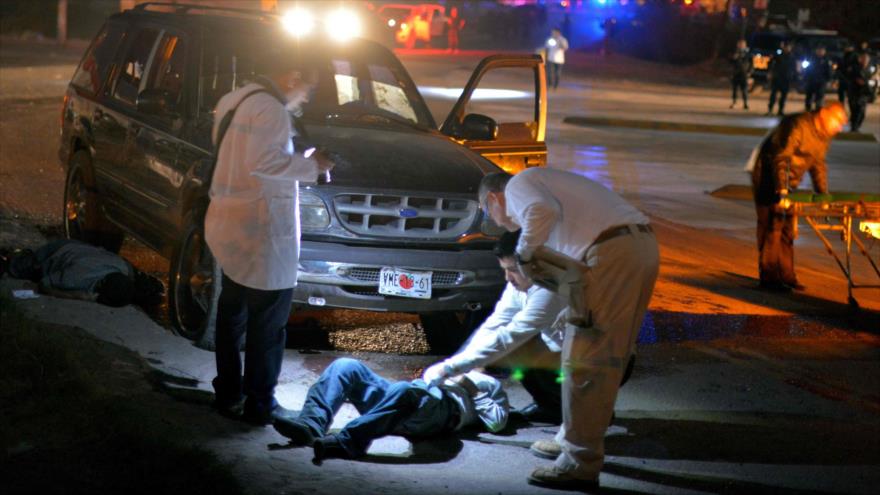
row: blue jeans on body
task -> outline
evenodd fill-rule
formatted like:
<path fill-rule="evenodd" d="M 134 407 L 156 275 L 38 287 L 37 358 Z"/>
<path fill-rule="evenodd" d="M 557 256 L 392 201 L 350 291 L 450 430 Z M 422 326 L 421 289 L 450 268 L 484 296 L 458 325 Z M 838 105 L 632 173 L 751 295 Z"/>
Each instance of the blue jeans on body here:
<path fill-rule="evenodd" d="M 336 436 L 349 455 L 354 458 L 363 456 L 374 439 L 393 434 L 409 437 L 426 437 L 453 430 L 457 426 L 459 415 L 458 406 L 439 387 L 428 387 L 422 380 L 391 382 L 383 378 L 356 359 L 341 358 L 334 361 L 322 374 L 319 379 L 309 390 L 298 421 L 308 426 L 316 437 L 325 436 L 334 417 L 344 402 L 351 402 L 361 415 L 347 424 Z"/>
<path fill-rule="evenodd" d="M 271 412 L 277 404 L 274 398 L 274 391 L 281 369 L 286 339 L 286 325 L 291 309 L 293 289 L 265 291 L 243 286 L 230 279 L 224 274 L 222 278 L 222 287 L 218 305 L 216 328 L 216 356 L 217 376 L 213 382 L 218 405 L 229 405 L 240 401 L 244 395 L 246 399 L 245 409 L 259 415 Z M 244 373 L 242 377 L 241 347 L 242 339 L 246 339 L 245 350 Z"/>

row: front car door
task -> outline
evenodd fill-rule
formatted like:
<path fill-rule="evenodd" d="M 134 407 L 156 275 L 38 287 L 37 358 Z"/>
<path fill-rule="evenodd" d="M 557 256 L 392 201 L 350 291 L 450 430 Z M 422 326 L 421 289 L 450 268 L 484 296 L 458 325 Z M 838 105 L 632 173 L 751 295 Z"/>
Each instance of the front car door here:
<path fill-rule="evenodd" d="M 474 71 L 457 102 L 441 127 L 441 132 L 485 157 L 509 173 L 516 173 L 530 167 L 545 165 L 547 151 L 545 141 L 547 104 L 546 97 L 546 77 L 542 58 L 537 55 L 492 55 L 482 60 Z M 497 123 L 497 135 L 493 138 L 472 139 L 468 136 L 464 125 L 466 116 L 478 114 L 490 117 Z"/>

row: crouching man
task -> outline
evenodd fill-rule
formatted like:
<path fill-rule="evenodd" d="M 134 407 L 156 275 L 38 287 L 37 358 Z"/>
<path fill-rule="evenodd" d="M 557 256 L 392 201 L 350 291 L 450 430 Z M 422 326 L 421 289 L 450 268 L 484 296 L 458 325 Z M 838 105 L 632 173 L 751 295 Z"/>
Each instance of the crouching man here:
<path fill-rule="evenodd" d="M 364 456 L 374 439 L 393 434 L 408 437 L 431 437 L 453 432 L 474 424 L 481 424 L 491 432 L 500 431 L 506 426 L 509 408 L 507 396 L 497 380 L 481 373 L 471 372 L 445 380 L 437 386 L 430 386 L 421 380 L 391 382 L 380 376 L 356 359 L 341 358 L 332 363 L 309 390 L 303 407 L 298 417 L 280 417 L 275 420 L 273 427 L 297 446 L 313 446 L 316 465 L 328 458 L 356 459 Z M 347 424 L 340 432 L 327 435 L 335 415 L 346 401 L 351 403 L 361 415 Z"/>
<path fill-rule="evenodd" d="M 557 316 L 565 307 L 564 301 L 548 290 L 535 285 L 520 272 L 515 256 L 520 235 L 518 231 L 503 233 L 494 250 L 508 283 L 493 312 L 474 333 L 460 351 L 454 355 L 428 368 L 422 378 L 428 383 L 437 383 L 449 377 L 489 365 L 521 370 L 521 383 L 533 399 L 533 403 L 516 412 L 526 420 L 561 424 L 561 387 L 557 380 L 563 336 L 562 332 L 551 328 Z"/>

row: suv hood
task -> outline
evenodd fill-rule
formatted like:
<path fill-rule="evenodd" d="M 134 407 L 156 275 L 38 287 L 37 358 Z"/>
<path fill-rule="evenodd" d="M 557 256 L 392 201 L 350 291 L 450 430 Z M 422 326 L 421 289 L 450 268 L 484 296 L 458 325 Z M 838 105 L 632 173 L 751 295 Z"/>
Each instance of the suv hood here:
<path fill-rule="evenodd" d="M 336 164 L 331 173 L 332 185 L 360 189 L 404 189 L 410 191 L 423 191 L 468 194 L 475 194 L 481 178 L 487 173 L 499 170 L 491 162 L 440 134 L 413 130 L 381 129 L 334 125 L 307 125 L 309 140 L 335 155 Z"/>

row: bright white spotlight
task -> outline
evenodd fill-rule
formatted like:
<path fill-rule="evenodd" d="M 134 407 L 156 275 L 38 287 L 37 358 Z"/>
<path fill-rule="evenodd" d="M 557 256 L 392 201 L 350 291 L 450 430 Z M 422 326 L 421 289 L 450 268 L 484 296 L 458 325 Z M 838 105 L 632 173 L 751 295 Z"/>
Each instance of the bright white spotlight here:
<path fill-rule="evenodd" d="M 282 18 L 282 24 L 287 31 L 298 37 L 304 36 L 311 32 L 314 26 L 314 18 L 310 12 L 302 9 L 294 9 L 285 13 Z"/>
<path fill-rule="evenodd" d="M 808 60 L 803 60 L 801 63 L 801 67 L 804 69 L 808 68 L 810 65 L 810 61 Z"/>
<path fill-rule="evenodd" d="M 338 41 L 344 41 L 361 35 L 361 24 L 360 20 L 356 14 L 348 10 L 340 9 L 329 14 L 326 21 L 327 34 L 332 38 Z"/>
<path fill-rule="evenodd" d="M 394 27 L 396 24 L 396 20 L 392 18 L 387 20 L 387 25 L 390 27 Z"/>

